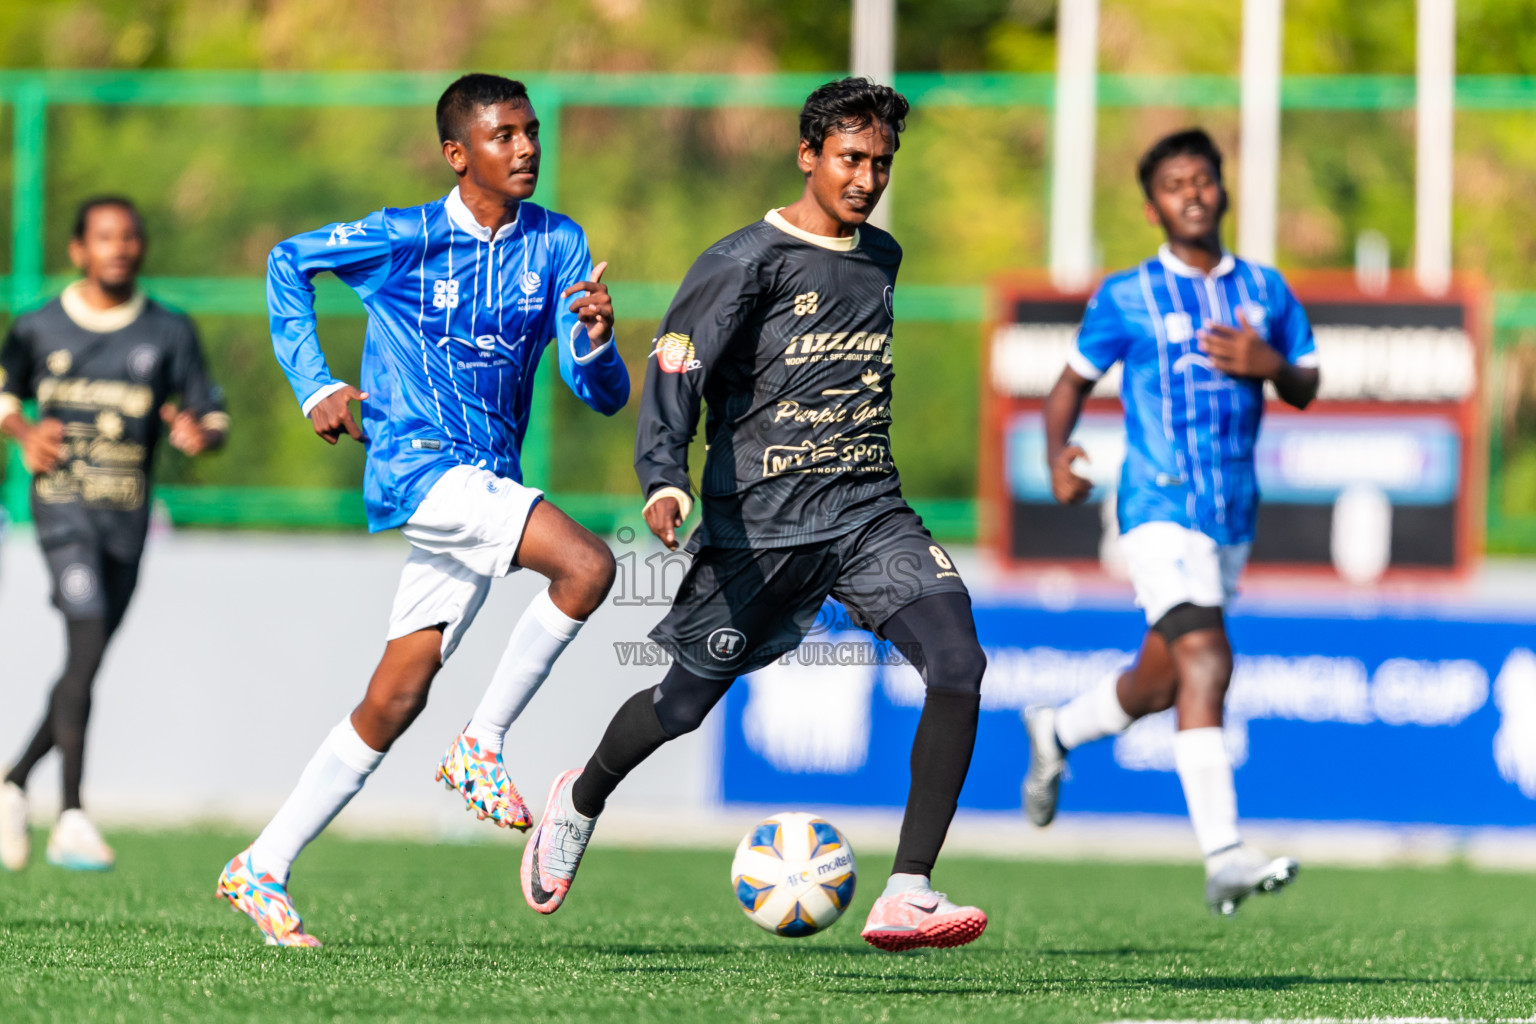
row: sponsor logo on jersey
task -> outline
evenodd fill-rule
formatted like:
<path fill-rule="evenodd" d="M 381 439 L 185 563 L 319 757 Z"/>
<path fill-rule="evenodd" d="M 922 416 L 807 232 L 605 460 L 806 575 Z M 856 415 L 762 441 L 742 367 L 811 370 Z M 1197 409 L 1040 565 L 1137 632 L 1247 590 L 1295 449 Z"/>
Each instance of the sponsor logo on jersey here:
<path fill-rule="evenodd" d="M 459 301 L 459 282 L 452 279 L 435 279 L 433 283 L 433 307 L 439 309 L 452 309 L 457 308 Z"/>
<path fill-rule="evenodd" d="M 744 652 L 746 646 L 744 634 L 734 628 L 724 627 L 711 633 L 706 644 L 709 654 L 716 660 L 727 663 L 732 662 L 740 658 Z"/>
<path fill-rule="evenodd" d="M 518 276 L 518 285 L 525 295 L 531 296 L 540 290 L 541 284 L 541 278 L 537 273 L 531 270 L 526 270 Z"/>
<path fill-rule="evenodd" d="M 45 364 L 49 372 L 56 376 L 62 376 L 68 373 L 72 366 L 72 356 L 69 351 L 60 349 L 51 353 L 46 357 Z"/>
<path fill-rule="evenodd" d="M 149 382 L 154 372 L 159 356 L 158 350 L 152 345 L 144 344 L 133 349 L 127 357 L 127 368 L 130 375 L 136 380 L 142 383 Z"/>
<path fill-rule="evenodd" d="M 883 297 L 884 305 L 888 315 L 894 318 L 894 313 L 893 286 L 887 285 L 884 290 Z"/>
<path fill-rule="evenodd" d="M 92 568 L 82 563 L 73 563 L 65 568 L 60 576 L 59 585 L 62 596 L 71 604 L 81 604 L 89 601 L 95 596 L 97 589 L 96 574 Z"/>
<path fill-rule="evenodd" d="M 360 221 L 348 224 L 338 224 L 332 230 L 326 242 L 327 246 L 347 245 L 352 238 L 366 236 L 366 228 L 364 222 Z"/>
<path fill-rule="evenodd" d="M 1174 373 L 1189 373 L 1193 367 L 1200 367 L 1209 372 L 1215 373 L 1214 366 L 1206 356 L 1198 352 L 1191 351 L 1182 355 L 1174 362 L 1172 369 Z"/>
<path fill-rule="evenodd" d="M 653 353 L 662 372 L 677 374 L 685 373 L 698 368 L 703 364 L 695 358 L 695 350 L 689 335 L 674 332 L 670 332 L 656 339 L 653 344 Z"/>
<path fill-rule="evenodd" d="M 1169 343 L 1174 344 L 1188 344 L 1194 337 L 1193 320 L 1187 312 L 1171 312 L 1164 315 L 1164 324 L 1165 334 Z"/>
<path fill-rule="evenodd" d="M 793 299 L 793 313 L 797 316 L 813 315 L 817 313 L 819 305 L 819 294 L 814 291 L 795 295 Z"/>
<path fill-rule="evenodd" d="M 455 336 L 446 335 L 441 337 L 435 345 L 439 348 L 445 348 L 451 343 L 473 348 L 481 352 L 488 353 L 495 351 L 498 347 L 507 348 L 506 342 L 500 334 L 486 334 L 478 336 L 471 340 Z"/>

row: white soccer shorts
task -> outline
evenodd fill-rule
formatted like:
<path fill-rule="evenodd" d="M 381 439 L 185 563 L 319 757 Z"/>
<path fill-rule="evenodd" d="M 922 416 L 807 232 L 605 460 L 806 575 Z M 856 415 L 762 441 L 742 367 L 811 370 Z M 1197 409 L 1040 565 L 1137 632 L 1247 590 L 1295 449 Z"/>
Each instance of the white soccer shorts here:
<path fill-rule="evenodd" d="M 1144 610 L 1148 625 L 1154 625 L 1171 610 L 1181 604 L 1223 608 L 1236 596 L 1239 579 L 1249 556 L 1250 544 L 1221 545 L 1205 534 L 1171 522 L 1151 522 L 1134 528 L 1122 535 L 1120 541 L 1138 606 Z"/>
<path fill-rule="evenodd" d="M 408 521 L 399 529 L 412 544 L 393 606 L 387 637 L 390 641 L 422 629 L 443 625 L 442 658 L 446 663 L 484 603 L 492 579 L 516 570 L 513 561 L 533 506 L 542 498 L 542 492 L 476 467 L 460 465 L 449 469 L 433 486 Z"/>

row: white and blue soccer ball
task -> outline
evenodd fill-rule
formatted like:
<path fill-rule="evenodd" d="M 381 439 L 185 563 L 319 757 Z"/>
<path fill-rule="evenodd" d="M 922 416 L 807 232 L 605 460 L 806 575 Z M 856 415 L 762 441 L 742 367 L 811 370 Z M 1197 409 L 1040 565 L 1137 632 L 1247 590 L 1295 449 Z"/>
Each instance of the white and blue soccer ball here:
<path fill-rule="evenodd" d="M 856 864 L 853 850 L 844 835 L 828 821 L 805 812 L 786 812 L 773 815 L 753 827 L 737 847 L 730 876 L 735 897 L 750 920 L 767 931 L 786 937 L 810 936 L 834 923 L 851 903 L 856 886 Z"/>

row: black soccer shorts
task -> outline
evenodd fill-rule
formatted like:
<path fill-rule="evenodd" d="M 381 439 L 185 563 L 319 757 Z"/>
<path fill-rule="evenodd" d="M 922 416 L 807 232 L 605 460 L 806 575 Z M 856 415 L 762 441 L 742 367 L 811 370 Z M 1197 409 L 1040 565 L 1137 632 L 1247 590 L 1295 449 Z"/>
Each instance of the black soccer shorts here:
<path fill-rule="evenodd" d="M 71 540 L 63 543 L 45 546 L 43 551 L 53 582 L 53 602 L 68 620 L 105 619 L 109 629 L 115 629 L 125 613 L 137 584 L 140 564 L 138 558 L 126 560 L 115 556 L 96 541 Z"/>
<path fill-rule="evenodd" d="M 893 510 L 841 538 L 794 547 L 758 549 L 703 547 L 696 553 L 669 612 L 649 635 L 687 669 L 706 678 L 731 679 L 764 666 L 797 647 L 815 623 L 826 596 L 833 596 L 847 608 L 857 626 L 875 633 L 896 612 L 922 598 L 943 592 L 968 592 L 948 553 L 935 542 L 911 508 Z"/>

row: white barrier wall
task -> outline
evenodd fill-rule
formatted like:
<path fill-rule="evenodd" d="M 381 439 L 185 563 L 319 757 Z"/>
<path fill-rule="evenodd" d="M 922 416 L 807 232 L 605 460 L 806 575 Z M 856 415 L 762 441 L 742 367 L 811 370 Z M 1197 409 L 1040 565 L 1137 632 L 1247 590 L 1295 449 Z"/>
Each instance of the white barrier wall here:
<path fill-rule="evenodd" d="M 378 656 L 406 545 L 398 536 L 295 537 L 243 534 L 164 533 L 152 536 L 137 597 L 97 679 L 83 793 L 88 811 L 108 822 L 226 819 L 255 825 L 274 811 L 327 731 L 357 704 Z M 495 584 L 479 619 L 436 682 L 428 708 L 393 750 L 341 821 L 347 825 L 444 834 L 482 828 L 433 777 L 438 760 L 475 705 L 519 613 L 544 580 L 531 574 L 516 574 Z M 614 641 L 641 641 L 666 609 L 660 606 L 621 607 L 608 603 L 574 642 L 508 738 L 506 759 L 514 779 L 537 812 L 556 772 L 583 764 L 621 700 L 663 676 L 663 667 L 619 666 Z M 48 601 L 49 582 L 33 535 L 21 529 L 6 537 L 0 556 L 0 765 L 10 765 L 32 733 L 63 659 L 63 620 Z M 703 808 L 718 789 L 713 730 L 707 727 L 686 741 L 668 745 L 633 775 L 613 801 L 614 811 L 638 814 L 649 808 L 688 810 Z M 58 800 L 57 755 L 49 755 L 29 784 L 40 823 Z"/>

